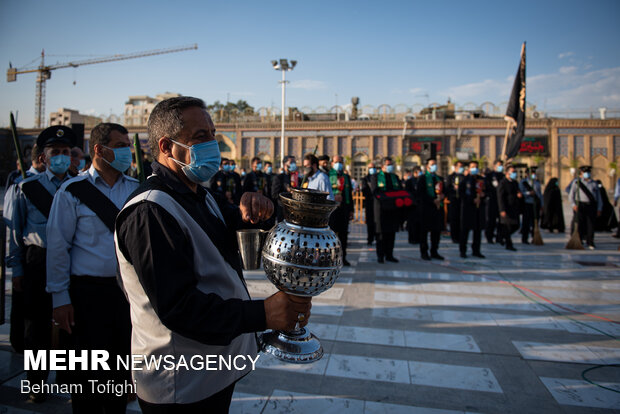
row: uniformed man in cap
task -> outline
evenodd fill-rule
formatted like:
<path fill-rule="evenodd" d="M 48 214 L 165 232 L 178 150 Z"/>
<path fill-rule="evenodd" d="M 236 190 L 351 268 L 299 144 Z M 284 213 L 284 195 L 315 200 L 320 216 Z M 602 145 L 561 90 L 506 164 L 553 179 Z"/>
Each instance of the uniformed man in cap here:
<path fill-rule="evenodd" d="M 361 187 L 364 198 L 365 219 L 367 228 L 367 244 L 371 246 L 375 238 L 376 232 L 374 220 L 374 198 L 370 186 L 371 179 L 377 172 L 374 162 L 368 164 L 368 174 L 362 178 Z"/>
<path fill-rule="evenodd" d="M 134 192 L 116 219 L 115 243 L 122 284 L 130 303 L 132 323 L 132 352 L 148 358 L 172 354 L 174 363 L 200 356 L 218 355 L 225 360 L 243 355 L 245 363 L 240 365 L 240 370 L 224 366 L 219 370 L 182 368 L 177 370 L 155 369 L 133 370 L 140 406 L 143 413 L 227 413 L 236 382 L 252 370 L 251 360 L 257 360 L 258 345 L 254 333 L 267 329 L 292 330 L 298 322 L 304 327 L 310 315 L 310 298 L 297 298 L 280 291 L 264 300 L 251 300 L 244 281 L 235 233 L 242 221 L 257 223 L 272 216 L 273 206 L 270 200 L 257 192 L 243 193 L 240 208 L 217 200 L 203 186 L 219 168 L 220 154 L 215 135 L 215 128 L 202 100 L 184 96 L 167 99 L 157 104 L 149 117 L 148 132 L 151 152 L 156 159 L 153 163 L 153 175 Z"/>
<path fill-rule="evenodd" d="M 350 176 L 344 170 L 343 158 L 340 156 L 334 156 L 333 161 L 333 167 L 330 171 L 329 176 L 330 181 L 335 200 L 339 205 L 331 214 L 329 220 L 329 225 L 339 238 L 341 242 L 343 257 L 343 266 L 350 266 L 350 264 L 346 259 L 349 225 L 349 221 L 353 218 L 354 210 L 352 195 L 353 190 Z"/>
<path fill-rule="evenodd" d="M 592 251 L 595 247 L 594 240 L 594 226 L 596 217 L 601 215 L 603 206 L 602 200 L 598 186 L 591 178 L 592 166 L 580 166 L 580 176 L 571 187 L 569 195 L 569 201 L 575 214 L 579 232 L 581 239 L 586 241 L 588 246 Z"/>
<path fill-rule="evenodd" d="M 63 184 L 55 195 L 47 225 L 48 248 L 47 253 L 47 291 L 52 294 L 54 322 L 67 334 L 66 345 L 77 352 L 102 349 L 109 352 L 112 360 L 116 361 L 117 355 L 123 357 L 130 354 L 131 327 L 128 303 L 116 280 L 117 266 L 113 236 L 114 219 L 129 196 L 139 185 L 139 181 L 122 173 L 130 167 L 132 159 L 128 132 L 123 126 L 112 123 L 102 123 L 94 127 L 90 135 L 89 152 L 92 156 L 92 165 L 89 170 Z M 68 382 L 82 384 L 84 392 L 72 394 L 73 413 L 86 413 L 101 411 L 107 413 L 124 413 L 127 400 L 126 393 L 91 393 L 89 380 L 95 380 L 105 384 L 108 379 L 120 384 L 130 380 L 129 372 L 118 369 L 114 362 L 110 371 L 77 371 L 68 373 Z"/>
<path fill-rule="evenodd" d="M 46 279 L 46 252 L 47 242 L 46 227 L 54 195 L 63 183 L 70 178 L 67 171 L 71 163 L 70 151 L 76 142 L 76 136 L 72 130 L 65 126 L 52 126 L 42 131 L 37 140 L 37 145 L 43 149 L 43 158 L 47 168 L 45 172 L 28 178 L 20 183 L 11 219 L 12 225 L 9 249 L 9 264 L 13 272 L 13 282 L 17 290 L 22 289 L 24 293 L 25 321 L 25 349 L 36 351 L 49 349 L 51 344 L 51 330 L 52 308 L 50 295 L 45 291 Z M 48 370 L 29 370 L 26 375 L 31 384 L 46 381 Z M 44 394 L 30 393 L 30 398 L 38 403 L 46 398 Z"/>
<path fill-rule="evenodd" d="M 541 184 L 537 177 L 536 171 L 536 167 L 531 167 L 526 170 L 526 176 L 521 181 L 519 185 L 520 191 L 523 195 L 524 199 L 524 204 L 523 219 L 521 224 L 522 244 L 529 244 L 529 237 L 533 236 L 534 228 L 534 222 L 540 219 L 542 204 L 542 191 Z"/>

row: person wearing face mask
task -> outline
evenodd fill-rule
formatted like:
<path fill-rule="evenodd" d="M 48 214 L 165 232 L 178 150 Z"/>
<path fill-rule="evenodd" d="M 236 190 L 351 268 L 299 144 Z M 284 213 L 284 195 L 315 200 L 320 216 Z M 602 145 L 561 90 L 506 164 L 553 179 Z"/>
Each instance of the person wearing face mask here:
<path fill-rule="evenodd" d="M 580 166 L 580 176 L 571 187 L 569 195 L 569 201 L 575 215 L 579 233 L 582 240 L 585 240 L 590 250 L 595 249 L 594 238 L 594 227 L 596 218 L 602 214 L 603 204 L 598 185 L 592 180 L 591 176 L 592 166 Z"/>
<path fill-rule="evenodd" d="M 132 353 L 147 356 L 172 355 L 177 363 L 182 357 L 188 361 L 197 355 L 245 356 L 246 367 L 240 370 L 224 368 L 220 370 L 188 370 L 144 369 L 131 372 L 137 383 L 138 400 L 143 413 L 162 413 L 227 412 L 236 382 L 253 370 L 249 360 L 257 359 L 258 345 L 255 333 L 269 329 L 292 330 L 298 322 L 304 327 L 310 316 L 311 298 L 292 297 L 281 291 L 264 300 L 252 300 L 246 288 L 235 231 L 246 223 L 258 223 L 272 216 L 274 206 L 268 198 L 256 192 L 247 192 L 242 195 L 239 207 L 230 204 L 210 192 L 204 185 L 219 168 L 220 154 L 213 123 L 202 100 L 186 96 L 165 99 L 156 105 L 149 118 L 147 126 L 151 152 L 155 158 L 152 175 L 133 193 L 117 217 L 115 225 L 115 243 L 122 287 L 130 303 L 132 328 Z"/>
<path fill-rule="evenodd" d="M 416 165 L 412 170 L 411 177 L 405 182 L 404 187 L 412 196 L 415 207 L 411 209 L 408 215 L 407 220 L 408 242 L 411 244 L 418 244 L 420 240 L 420 226 L 421 220 L 419 213 L 417 195 L 417 187 L 420 179 L 421 171 L 420 167 Z"/>
<path fill-rule="evenodd" d="M 550 233 L 557 229 L 559 233 L 564 233 L 565 226 L 562 203 L 562 196 L 557 177 L 554 177 L 550 179 L 545 188 L 543 196 L 543 203 L 544 207 L 541 222 L 541 228 L 547 229 Z"/>
<path fill-rule="evenodd" d="M 330 170 L 331 170 L 330 161 L 330 157 L 327 155 L 322 155 L 318 157 L 319 165 L 319 170 L 323 172 L 329 176 Z"/>
<path fill-rule="evenodd" d="M 485 185 L 487 200 L 485 210 L 485 233 L 486 239 L 489 244 L 492 244 L 496 241 L 501 244 L 503 243 L 500 236 L 499 225 L 499 214 L 497 198 L 497 189 L 501 181 L 504 177 L 504 166 L 502 160 L 496 160 L 494 163 L 494 170 L 485 175 Z"/>
<path fill-rule="evenodd" d="M 274 177 L 273 181 L 271 198 L 276 209 L 276 218 L 277 222 L 283 221 L 283 209 L 279 202 L 279 195 L 286 192 L 290 192 L 291 188 L 299 188 L 301 183 L 299 177 L 299 172 L 294 156 L 285 156 L 283 164 L 283 172 Z"/>
<path fill-rule="evenodd" d="M 318 161 L 317 157 L 312 154 L 306 154 L 303 159 L 304 175 L 301 187 L 304 188 L 312 189 L 328 193 L 327 199 L 333 201 L 334 197 L 330 181 L 328 175 L 323 172 L 319 169 Z"/>
<path fill-rule="evenodd" d="M 370 184 L 372 178 L 377 172 L 374 162 L 370 162 L 368 165 L 368 174 L 362 178 L 361 187 L 364 200 L 365 219 L 367 228 L 367 244 L 371 246 L 376 236 L 374 217 L 374 204 L 372 192 Z"/>
<path fill-rule="evenodd" d="M 213 192 L 218 193 L 223 196 L 227 198 L 230 203 L 234 203 L 232 196 L 232 192 L 228 193 L 226 186 L 226 181 L 227 175 L 230 171 L 230 161 L 226 158 L 221 158 L 220 168 L 209 181 L 208 188 Z"/>
<path fill-rule="evenodd" d="M 541 211 L 543 201 L 541 184 L 537 177 L 536 171 L 537 167 L 531 167 L 526 170 L 526 177 L 522 179 L 519 185 L 520 191 L 524 197 L 524 206 L 523 217 L 521 225 L 522 243 L 525 244 L 529 244 L 529 237 L 534 235 L 534 220 L 540 220 L 542 209 Z"/>
<path fill-rule="evenodd" d="M 71 148 L 71 164 L 68 171 L 71 176 L 77 176 L 84 168 L 86 163 L 84 157 L 85 157 L 84 153 L 81 148 L 77 147 Z"/>
<path fill-rule="evenodd" d="M 92 156 L 92 166 L 84 173 L 64 183 L 55 195 L 47 225 L 47 291 L 52 294 L 53 308 L 53 323 L 62 330 L 62 340 L 67 348 L 82 351 L 105 349 L 112 359 L 130 354 L 130 342 L 131 328 L 128 303 L 116 280 L 117 264 L 113 237 L 114 219 L 131 193 L 139 186 L 138 180 L 124 174 L 131 165 L 132 157 L 128 132 L 123 126 L 113 123 L 100 123 L 90 133 L 89 152 Z M 128 395 L 90 393 L 89 380 L 96 380 L 103 384 L 109 380 L 119 383 L 130 380 L 129 371 L 118 370 L 116 364 L 111 364 L 111 371 L 74 371 L 66 373 L 68 383 L 80 383 L 84 392 L 72 394 L 73 413 L 89 413 L 104 408 L 105 412 L 124 412 Z"/>
<path fill-rule="evenodd" d="M 445 195 L 449 201 L 448 206 L 448 222 L 450 226 L 450 233 L 453 243 L 459 243 L 460 239 L 461 217 L 461 210 L 459 193 L 458 188 L 464 177 L 464 165 L 462 161 L 458 160 L 453 163 L 454 170 L 446 179 L 444 189 Z"/>
<path fill-rule="evenodd" d="M 271 162 L 267 161 L 265 161 L 263 169 L 263 171 L 265 179 L 265 193 L 264 191 L 265 196 L 266 196 L 271 199 L 272 195 L 272 191 L 273 179 L 274 176 L 273 171 L 273 166 Z"/>
<path fill-rule="evenodd" d="M 35 175 L 20 182 L 11 216 L 11 233 L 9 243 L 9 256 L 6 264 L 12 268 L 14 288 L 23 292 L 24 304 L 24 323 L 25 329 L 24 348 L 35 351 L 51 349 L 51 326 L 52 308 L 50 295 L 45 291 L 46 271 L 45 267 L 47 240 L 46 227 L 54 195 L 60 186 L 70 178 L 67 171 L 71 163 L 70 150 L 76 144 L 76 134 L 67 126 L 53 126 L 42 131 L 37 139 L 37 146 L 43 150 L 43 159 L 47 167 L 45 172 Z M 27 379 L 33 383 L 41 383 L 47 380 L 48 370 L 27 370 Z M 29 398 L 35 402 L 41 402 L 46 398 L 45 394 L 32 392 Z"/>
<path fill-rule="evenodd" d="M 341 242 L 343 257 L 343 266 L 350 266 L 350 264 L 346 259 L 348 241 L 349 221 L 353 219 L 354 207 L 352 195 L 353 188 L 350 176 L 344 170 L 343 158 L 338 155 L 333 157 L 333 167 L 329 173 L 329 177 L 335 200 L 339 205 L 331 214 L 329 220 L 329 225 L 339 238 Z"/>
<path fill-rule="evenodd" d="M 505 172 L 505 178 L 500 181 L 497 191 L 498 201 L 498 207 L 500 215 L 500 229 L 502 233 L 501 237 L 505 244 L 507 250 L 516 251 L 512 243 L 511 236 L 519 227 L 519 202 L 522 197 L 517 180 L 518 179 L 516 169 L 511 165 L 507 165 L 504 170 Z"/>
<path fill-rule="evenodd" d="M 379 263 L 384 263 L 384 260 L 395 263 L 399 261 L 394 256 L 393 252 L 395 240 L 395 234 L 398 230 L 402 221 L 400 216 L 391 209 L 382 206 L 378 196 L 382 193 L 400 190 L 402 189 L 402 185 L 398 177 L 395 173 L 395 167 L 390 157 L 384 157 L 383 162 L 382 169 L 375 175 L 371 179 L 371 187 L 373 195 L 374 207 L 374 218 L 377 241 L 377 245 L 376 249 L 377 257 Z"/>
<path fill-rule="evenodd" d="M 420 181 L 417 187 L 417 197 L 419 201 L 419 206 L 421 221 L 421 230 L 420 243 L 421 259 L 426 260 L 434 259 L 441 260 L 445 259 L 438 252 L 440 236 L 444 221 L 443 204 L 444 195 L 442 178 L 436 174 L 437 168 L 436 160 L 433 158 L 428 158 L 426 165 L 426 170 L 424 174 L 420 176 Z M 429 255 L 428 234 L 430 233 L 431 242 Z"/>
<path fill-rule="evenodd" d="M 225 181 L 225 185 L 226 193 L 227 198 L 231 199 L 233 204 L 239 206 L 242 193 L 242 189 L 241 178 L 239 174 L 235 171 L 236 167 L 236 163 L 234 159 L 230 159 L 228 162 L 228 168 L 224 170 Z"/>
<path fill-rule="evenodd" d="M 259 157 L 254 157 L 251 161 L 251 171 L 246 174 L 243 184 L 242 193 L 249 192 L 258 192 L 263 195 L 266 195 L 266 181 L 265 176 L 263 172 L 263 163 Z"/>
<path fill-rule="evenodd" d="M 479 173 L 479 165 L 477 161 L 471 161 L 469 164 L 469 174 L 460 182 L 457 190 L 459 195 L 461 211 L 460 212 L 461 217 L 460 220 L 461 225 L 460 234 L 460 256 L 466 259 L 467 244 L 469 231 L 472 230 L 472 246 L 473 256 L 480 258 L 486 258 L 481 252 L 481 233 L 484 226 L 486 197 L 484 183 L 484 179 Z"/>

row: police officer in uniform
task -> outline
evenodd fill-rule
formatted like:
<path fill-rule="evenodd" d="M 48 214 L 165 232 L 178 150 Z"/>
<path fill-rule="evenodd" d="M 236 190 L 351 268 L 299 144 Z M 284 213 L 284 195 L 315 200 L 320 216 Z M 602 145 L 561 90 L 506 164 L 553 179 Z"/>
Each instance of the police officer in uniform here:
<path fill-rule="evenodd" d="M 507 250 L 516 251 L 512 243 L 511 234 L 519 228 L 519 202 L 522 197 L 517 180 L 517 173 L 515 169 L 511 164 L 505 167 L 505 178 L 500 181 L 497 191 L 498 202 L 498 206 L 500 217 L 500 223 L 501 237 L 505 244 Z"/>
<path fill-rule="evenodd" d="M 459 201 L 460 199 L 461 215 L 460 222 L 461 226 L 460 233 L 460 256 L 466 259 L 467 244 L 469 231 L 472 230 L 472 244 L 473 256 L 480 258 L 486 258 L 481 252 L 481 233 L 484 227 L 486 197 L 484 185 L 484 179 L 479 173 L 479 166 L 477 161 L 471 161 L 469 164 L 469 174 L 463 178 L 458 187 Z"/>
<path fill-rule="evenodd" d="M 569 195 L 569 201 L 575 214 L 579 233 L 582 240 L 585 240 L 590 250 L 595 249 L 594 238 L 594 226 L 596 218 L 602 214 L 603 205 L 602 200 L 597 183 L 591 179 L 592 166 L 580 166 L 580 176 L 571 187 Z"/>
<path fill-rule="evenodd" d="M 487 197 L 486 210 L 485 236 L 488 243 L 493 244 L 495 240 L 501 244 L 502 240 L 499 236 L 499 214 L 497 198 L 497 189 L 501 181 L 504 177 L 504 170 L 503 161 L 497 159 L 494 163 L 494 170 L 485 175 L 485 192 Z"/>
<path fill-rule="evenodd" d="M 531 167 L 526 170 L 526 177 L 522 179 L 519 185 L 520 191 L 523 195 L 524 199 L 524 207 L 522 223 L 521 227 L 522 241 L 523 244 L 529 244 L 529 235 L 533 236 L 535 220 L 540 220 L 542 203 L 542 190 L 540 182 L 537 178 L 536 171 L 536 167 Z"/>
<path fill-rule="evenodd" d="M 377 198 L 378 193 L 399 190 L 403 188 L 398 177 L 394 172 L 394 167 L 392 159 L 388 157 L 383 158 L 382 170 L 371 177 L 371 188 L 373 196 L 374 206 L 374 218 L 377 242 L 376 250 L 378 262 L 383 264 L 385 260 L 392 262 L 398 262 L 393 253 L 395 238 L 395 234 L 398 230 L 400 225 L 400 218 L 391 211 L 384 209 Z"/>
<path fill-rule="evenodd" d="M 333 168 L 330 170 L 329 177 L 335 201 L 340 204 L 331 214 L 329 220 L 329 225 L 339 237 L 341 243 L 343 256 L 343 266 L 350 266 L 350 264 L 346 259 L 348 239 L 349 221 L 353 219 L 354 209 L 352 194 L 352 186 L 350 176 L 344 170 L 343 158 L 338 155 L 333 157 Z"/>
<path fill-rule="evenodd" d="M 462 161 L 458 160 L 453 163 L 454 170 L 447 178 L 445 184 L 445 194 L 449 201 L 448 208 L 448 220 L 450 227 L 450 233 L 453 243 L 459 243 L 460 239 L 461 219 L 460 195 L 458 189 L 460 184 L 463 180 L 464 176 L 464 166 Z"/>
<path fill-rule="evenodd" d="M 47 252 L 47 291 L 52 294 L 53 306 L 53 320 L 67 335 L 66 341 L 69 347 L 78 351 L 103 349 L 109 352 L 112 361 L 130 354 L 131 326 L 128 303 L 116 280 L 117 264 L 113 236 L 114 218 L 129 196 L 139 185 L 139 181 L 122 173 L 129 168 L 132 159 L 128 132 L 123 126 L 112 123 L 103 123 L 94 127 L 90 134 L 89 152 L 92 156 L 92 165 L 87 172 L 72 179 L 63 184 L 54 198 L 47 226 L 48 247 Z M 98 380 L 101 384 L 111 380 L 115 383 L 130 382 L 129 371 L 119 370 L 115 362 L 111 364 L 111 371 L 83 371 L 69 372 L 67 379 L 72 383 L 82 384 L 84 392 L 72 394 L 73 412 L 86 414 L 94 412 L 125 413 L 127 398 L 126 393 L 90 393 L 91 385 L 87 380 Z"/>
<path fill-rule="evenodd" d="M 258 348 L 255 333 L 267 329 L 292 330 L 297 322 L 304 327 L 310 315 L 310 298 L 297 298 L 280 291 L 265 300 L 251 300 L 245 286 L 235 232 L 242 220 L 257 223 L 272 216 L 273 206 L 269 199 L 255 192 L 243 193 L 240 208 L 217 200 L 202 185 L 217 171 L 220 161 L 219 148 L 215 139 L 215 128 L 202 100 L 184 96 L 163 100 L 153 109 L 148 122 L 149 143 L 154 157 L 153 175 L 134 192 L 116 219 L 115 243 L 122 285 L 130 304 L 132 323 L 132 353 L 146 356 L 173 355 L 176 363 L 182 357 L 188 361 L 195 356 L 220 355 L 225 358 L 244 355 L 246 366 L 240 370 L 224 368 L 220 370 L 196 369 L 133 371 L 140 407 L 144 414 L 168 412 L 180 413 L 227 412 L 236 382 L 251 371 L 252 367 L 248 359 L 257 357 Z"/>
<path fill-rule="evenodd" d="M 375 238 L 374 207 L 374 201 L 370 185 L 371 179 L 376 173 L 375 163 L 371 162 L 368 166 L 368 174 L 362 178 L 361 188 L 364 199 L 365 218 L 367 229 L 367 244 L 371 246 Z"/>
<path fill-rule="evenodd" d="M 290 192 L 292 188 L 300 188 L 301 182 L 297 165 L 293 156 L 286 156 L 284 159 L 283 168 L 283 172 L 274 177 L 273 181 L 271 198 L 274 204 L 276 211 L 276 218 L 278 222 L 283 221 L 283 210 L 279 202 L 279 195 L 286 192 Z"/>
<path fill-rule="evenodd" d="M 420 244 L 421 258 L 424 260 L 431 260 L 431 258 L 441 260 L 445 259 L 438 252 L 441 231 L 443 227 L 444 218 L 443 207 L 443 203 L 444 193 L 442 188 L 442 178 L 436 174 L 437 168 L 436 160 L 432 157 L 427 160 L 425 173 L 420 176 L 417 188 L 417 198 L 419 202 L 418 208 L 420 212 L 421 221 L 421 231 Z M 431 243 L 429 255 L 428 235 L 430 233 Z"/>
<path fill-rule="evenodd" d="M 55 126 L 44 129 L 37 139 L 37 145 L 43 149 L 43 158 L 46 164 L 46 171 L 28 178 L 20 183 L 11 219 L 12 226 L 9 249 L 9 264 L 12 268 L 15 288 L 24 292 L 25 328 L 24 348 L 34 351 L 51 349 L 51 319 L 52 315 L 51 296 L 45 291 L 46 277 L 46 252 L 47 242 L 46 227 L 54 194 L 63 183 L 69 179 L 68 170 L 71 163 L 70 151 L 76 142 L 76 136 L 72 130 L 65 126 Z M 48 370 L 28 370 L 27 376 L 30 383 L 40 383 L 47 380 Z M 37 403 L 46 399 L 44 394 L 31 393 L 30 398 Z"/>

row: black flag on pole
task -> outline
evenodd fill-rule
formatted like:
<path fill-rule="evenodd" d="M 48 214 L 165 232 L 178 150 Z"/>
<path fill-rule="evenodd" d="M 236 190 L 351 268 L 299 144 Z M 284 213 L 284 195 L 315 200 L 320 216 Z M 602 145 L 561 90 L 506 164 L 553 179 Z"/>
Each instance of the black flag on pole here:
<path fill-rule="evenodd" d="M 505 118 L 508 123 L 509 128 L 507 136 L 506 151 L 505 153 L 507 158 L 512 158 L 518 154 L 524 136 L 525 128 L 526 89 L 526 45 L 524 41 L 521 52 L 520 62 L 513 86 L 510 98 L 508 104 Z"/>

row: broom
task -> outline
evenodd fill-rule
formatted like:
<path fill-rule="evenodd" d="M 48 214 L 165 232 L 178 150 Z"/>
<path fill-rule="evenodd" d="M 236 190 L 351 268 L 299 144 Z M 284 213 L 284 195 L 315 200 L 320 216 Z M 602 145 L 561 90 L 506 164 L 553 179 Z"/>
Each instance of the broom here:
<path fill-rule="evenodd" d="M 540 246 L 544 245 L 544 244 L 539 227 L 537 215 L 535 211 L 534 218 L 534 227 L 532 244 L 535 245 Z M 535 206 L 535 210 L 537 209 L 536 204 Z"/>
<path fill-rule="evenodd" d="M 579 232 L 578 225 L 578 220 L 575 220 L 575 227 L 571 237 L 565 247 L 566 249 L 577 250 L 584 250 L 584 249 Z M 577 203 L 579 203 L 579 189 L 577 189 Z"/>

